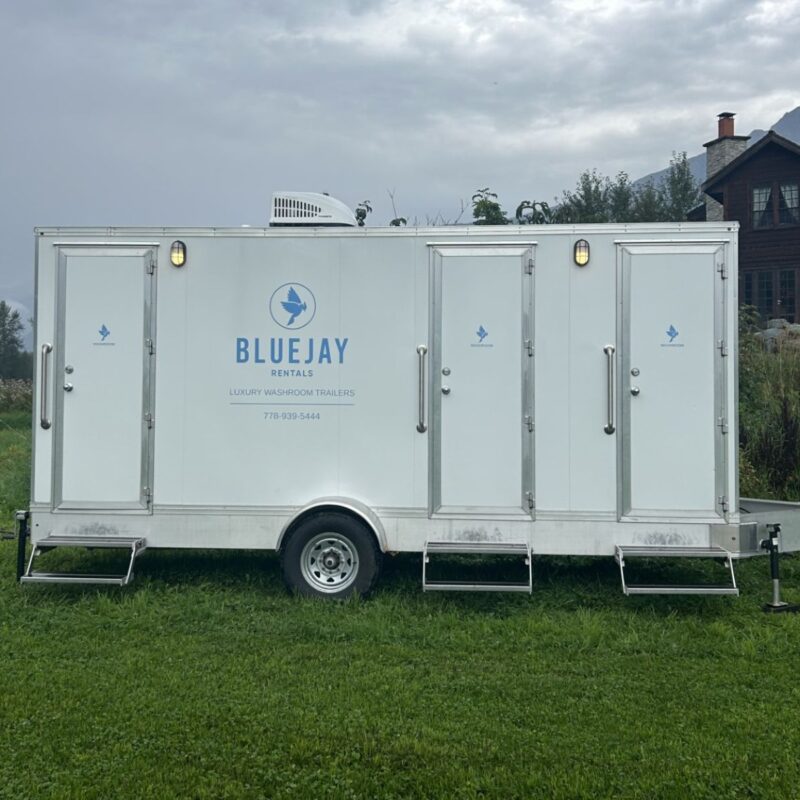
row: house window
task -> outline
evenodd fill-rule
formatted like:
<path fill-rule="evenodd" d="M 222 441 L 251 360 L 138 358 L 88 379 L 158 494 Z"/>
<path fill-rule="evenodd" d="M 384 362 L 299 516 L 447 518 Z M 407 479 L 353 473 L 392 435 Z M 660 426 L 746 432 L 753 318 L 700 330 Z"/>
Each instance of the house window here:
<path fill-rule="evenodd" d="M 754 274 L 752 271 L 742 272 L 740 279 L 740 301 L 742 305 L 754 306 Z"/>
<path fill-rule="evenodd" d="M 746 270 L 740 273 L 740 304 L 755 306 L 763 322 L 771 319 L 782 318 L 791 323 L 798 321 L 797 295 L 798 277 L 798 269 Z"/>
<path fill-rule="evenodd" d="M 752 217 L 752 224 L 753 228 L 757 228 L 768 227 L 772 225 L 772 204 L 771 202 L 772 186 L 757 186 L 753 188 Z"/>
<path fill-rule="evenodd" d="M 760 184 L 752 187 L 751 223 L 753 229 L 771 228 L 781 225 L 800 225 L 800 194 L 797 181 L 785 181 L 772 184 Z"/>
<path fill-rule="evenodd" d="M 774 301 L 774 271 L 758 272 L 757 281 L 757 291 L 756 306 L 761 317 L 765 320 L 773 317 Z"/>
<path fill-rule="evenodd" d="M 798 184 L 796 183 L 781 183 L 779 189 L 779 224 L 796 224 L 800 223 L 800 194 L 798 191 Z"/>
<path fill-rule="evenodd" d="M 796 274 L 795 270 L 781 270 L 779 276 L 779 287 L 776 312 L 778 317 L 786 319 L 790 322 L 794 322 L 795 318 Z"/>

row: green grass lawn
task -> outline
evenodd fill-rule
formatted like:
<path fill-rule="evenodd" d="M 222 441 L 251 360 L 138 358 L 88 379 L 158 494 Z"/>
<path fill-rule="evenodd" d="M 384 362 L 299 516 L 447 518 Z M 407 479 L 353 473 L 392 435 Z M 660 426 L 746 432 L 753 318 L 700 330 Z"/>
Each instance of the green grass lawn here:
<path fill-rule="evenodd" d="M 761 558 L 738 565 L 741 598 L 624 598 L 613 559 L 537 559 L 534 595 L 421 594 L 419 556 L 390 559 L 374 597 L 339 605 L 287 596 L 273 554 L 146 552 L 139 562 L 136 582 L 126 589 L 19 586 L 14 581 L 16 542 L 0 544 L 0 797 L 161 798 L 349 798 L 442 797 L 487 798 L 798 798 L 800 788 L 800 616 L 766 616 L 759 607 L 770 596 L 767 562 Z M 0 427 L 0 479 L 2 526 L 10 526 L 9 512 L 27 501 L 27 414 L 14 422 L 6 414 Z M 783 559 L 786 599 L 800 602 L 800 560 Z"/>

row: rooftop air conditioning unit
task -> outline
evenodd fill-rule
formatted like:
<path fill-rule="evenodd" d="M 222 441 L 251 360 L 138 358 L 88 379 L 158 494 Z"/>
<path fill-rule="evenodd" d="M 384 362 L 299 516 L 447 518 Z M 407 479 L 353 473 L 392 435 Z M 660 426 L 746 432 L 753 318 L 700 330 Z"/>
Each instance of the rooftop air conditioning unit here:
<path fill-rule="evenodd" d="M 319 226 L 326 227 L 353 227 L 357 225 L 356 219 L 352 210 L 339 200 L 324 194 L 305 192 L 277 192 L 272 195 L 270 223 L 271 227 Z"/>

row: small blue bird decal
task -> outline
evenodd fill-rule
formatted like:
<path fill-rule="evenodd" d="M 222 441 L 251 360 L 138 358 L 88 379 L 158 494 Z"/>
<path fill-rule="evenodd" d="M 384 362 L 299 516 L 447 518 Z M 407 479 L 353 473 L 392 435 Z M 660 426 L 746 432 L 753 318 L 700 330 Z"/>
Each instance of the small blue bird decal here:
<path fill-rule="evenodd" d="M 671 344 L 680 333 L 675 329 L 674 325 L 670 325 L 669 329 L 665 332 L 669 338 Z"/>
<path fill-rule="evenodd" d="M 484 339 L 488 336 L 488 331 L 481 325 L 476 333 L 479 338 L 479 342 L 482 343 Z"/>
<path fill-rule="evenodd" d="M 287 325 L 292 325 L 296 318 L 307 309 L 307 304 L 301 301 L 301 299 L 294 288 L 290 286 L 288 293 L 287 301 L 281 301 L 281 304 L 286 311 L 291 315 Z"/>
<path fill-rule="evenodd" d="M 104 323 L 98 331 L 101 337 L 101 341 L 105 341 L 105 339 L 110 335 L 110 331 Z"/>

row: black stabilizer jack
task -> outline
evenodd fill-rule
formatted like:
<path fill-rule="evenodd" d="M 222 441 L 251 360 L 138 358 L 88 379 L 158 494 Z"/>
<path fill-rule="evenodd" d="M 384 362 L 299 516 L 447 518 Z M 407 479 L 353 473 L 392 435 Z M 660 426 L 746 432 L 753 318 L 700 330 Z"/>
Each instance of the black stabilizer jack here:
<path fill-rule="evenodd" d="M 762 608 L 765 613 L 795 613 L 800 612 L 800 606 L 787 603 L 780 599 L 779 554 L 779 540 L 781 525 L 777 523 L 768 526 L 769 538 L 762 540 L 761 547 L 769 552 L 770 560 L 770 567 L 773 591 L 772 602 L 765 604 Z"/>
<path fill-rule="evenodd" d="M 17 553 L 17 565 L 16 572 L 18 582 L 25 572 L 26 562 L 26 547 L 29 530 L 29 511 L 17 511 L 15 514 L 18 528 L 17 535 L 17 542 L 18 546 Z"/>

